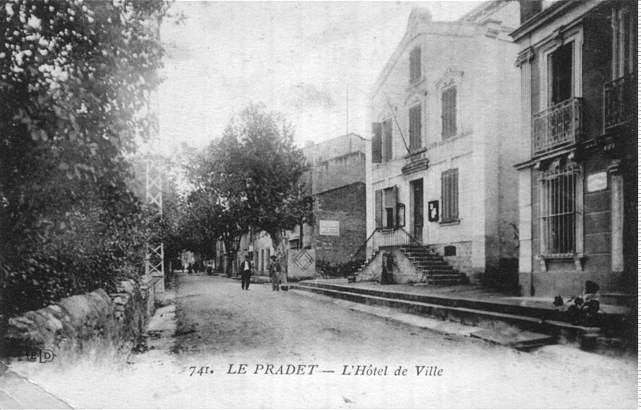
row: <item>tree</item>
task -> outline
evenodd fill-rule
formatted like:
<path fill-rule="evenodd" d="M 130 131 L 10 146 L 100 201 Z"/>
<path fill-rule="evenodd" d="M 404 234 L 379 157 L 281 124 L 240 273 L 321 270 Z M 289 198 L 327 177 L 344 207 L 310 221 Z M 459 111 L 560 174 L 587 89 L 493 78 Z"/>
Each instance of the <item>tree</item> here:
<path fill-rule="evenodd" d="M 219 206 L 222 235 L 227 245 L 251 227 L 269 233 L 275 250 L 281 249 L 282 229 L 290 229 L 300 223 L 312 221 L 313 201 L 306 191 L 302 178 L 308 167 L 301 150 L 294 147 L 292 128 L 281 114 L 267 111 L 263 105 L 251 105 L 230 121 L 222 137 L 212 143 L 195 161 L 190 173 L 195 189 L 207 191 Z"/>
<path fill-rule="evenodd" d="M 127 181 L 131 176 L 125 154 L 135 151 L 137 140 L 155 133 L 156 119 L 148 107 L 150 95 L 159 82 L 158 72 L 163 50 L 157 35 L 159 20 L 167 8 L 161 0 L 146 0 L 134 2 L 84 2 L 80 0 L 15 0 L 5 2 L 0 10 L 1 33 L 0 50 L 0 214 L 0 267 L 2 286 L 3 311 L 34 308 L 60 297 L 98 287 L 113 288 L 114 278 L 127 271 L 144 252 L 142 244 L 147 233 L 143 207 L 129 189 Z"/>

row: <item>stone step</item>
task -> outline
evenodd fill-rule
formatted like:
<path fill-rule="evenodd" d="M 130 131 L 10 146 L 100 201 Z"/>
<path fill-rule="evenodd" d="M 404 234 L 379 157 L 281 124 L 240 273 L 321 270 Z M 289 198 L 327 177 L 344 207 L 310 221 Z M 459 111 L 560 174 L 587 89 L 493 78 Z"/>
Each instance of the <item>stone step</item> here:
<path fill-rule="evenodd" d="M 407 258 L 413 262 L 418 263 L 431 263 L 436 264 L 449 265 L 447 262 L 442 259 L 433 258 L 415 257 L 408 256 L 406 255 Z"/>
<path fill-rule="evenodd" d="M 421 271 L 426 272 L 443 273 L 447 274 L 458 273 L 453 267 L 449 266 L 443 266 L 428 264 L 424 264 L 426 265 L 415 265 L 416 268 Z"/>
<path fill-rule="evenodd" d="M 303 285 L 313 287 L 320 287 L 333 290 L 373 296 L 406 300 L 453 307 L 463 307 L 478 310 L 482 310 L 515 315 L 532 317 L 541 322 L 555 321 L 564 322 L 567 318 L 564 313 L 552 308 L 546 308 L 535 306 L 512 303 L 494 299 L 476 299 L 441 295 L 412 293 L 399 291 L 394 291 L 387 289 L 383 286 L 377 289 L 309 281 L 302 282 Z M 600 325 L 605 327 L 615 323 L 624 315 L 607 314 L 603 314 Z M 464 281 L 468 278 L 465 275 L 461 275 Z M 416 286 L 425 286 L 420 282 Z"/>
<path fill-rule="evenodd" d="M 488 329 L 496 329 L 507 326 L 511 326 L 521 330 L 545 334 L 564 342 L 581 344 L 582 337 L 587 334 L 598 334 L 600 329 L 573 325 L 565 322 L 550 320 L 541 320 L 540 318 L 460 306 L 451 306 L 408 299 L 391 297 L 393 293 L 389 293 L 390 297 L 381 296 L 349 291 L 353 290 L 363 290 L 353 288 L 345 290 L 332 289 L 328 287 L 315 286 L 309 283 L 301 282 L 290 287 L 292 288 L 365 304 L 382 306 L 399 309 L 403 312 L 434 317 L 467 325 L 476 326 Z"/>

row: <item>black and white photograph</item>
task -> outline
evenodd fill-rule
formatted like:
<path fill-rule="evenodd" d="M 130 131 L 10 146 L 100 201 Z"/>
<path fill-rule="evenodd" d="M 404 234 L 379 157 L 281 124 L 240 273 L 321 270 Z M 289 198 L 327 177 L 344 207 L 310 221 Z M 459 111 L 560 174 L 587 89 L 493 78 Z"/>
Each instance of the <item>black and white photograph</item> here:
<path fill-rule="evenodd" d="M 399 409 L 638 408 L 638 1 L 632 0 L 264 1 L 155 0 L 0 0 L 0 409 L 141 408 L 388 408 Z"/>

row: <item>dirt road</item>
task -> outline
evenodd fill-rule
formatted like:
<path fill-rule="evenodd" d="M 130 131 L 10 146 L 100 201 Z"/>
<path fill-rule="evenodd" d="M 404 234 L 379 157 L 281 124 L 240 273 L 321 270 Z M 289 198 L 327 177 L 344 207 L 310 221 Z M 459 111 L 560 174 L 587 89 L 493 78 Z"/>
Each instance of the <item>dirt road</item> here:
<path fill-rule="evenodd" d="M 175 305 L 159 310 L 151 323 L 158 338 L 149 340 L 154 350 L 130 357 L 126 366 L 102 359 L 100 352 L 86 359 L 76 361 L 72 366 L 22 369 L 27 376 L 68 403 L 78 407 L 269 408 L 461 408 L 560 408 L 636 408 L 636 359 L 603 357 L 563 346 L 549 346 L 530 353 L 524 353 L 469 338 L 447 336 L 349 309 L 333 299 L 288 292 L 271 292 L 271 285 L 251 285 L 249 291 L 241 291 L 239 281 L 208 276 L 180 275 Z"/>

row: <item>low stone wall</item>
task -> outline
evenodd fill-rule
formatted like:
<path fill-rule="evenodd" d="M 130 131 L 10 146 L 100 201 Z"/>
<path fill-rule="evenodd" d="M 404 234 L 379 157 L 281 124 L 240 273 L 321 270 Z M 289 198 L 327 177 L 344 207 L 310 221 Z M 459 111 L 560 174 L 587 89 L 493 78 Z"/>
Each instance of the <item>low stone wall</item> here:
<path fill-rule="evenodd" d="M 132 281 L 121 282 L 118 292 L 110 295 L 100 289 L 87 294 L 71 296 L 39 310 L 27 312 L 19 316 L 9 318 L 2 342 L 4 349 L 3 355 L 12 356 L 19 356 L 35 348 L 48 349 L 57 354 L 62 351 L 80 350 L 87 345 L 95 342 L 112 344 L 118 347 L 135 340 L 144 330 L 147 320 L 153 312 L 154 298 L 153 286 L 144 285 L 139 287 Z"/>

